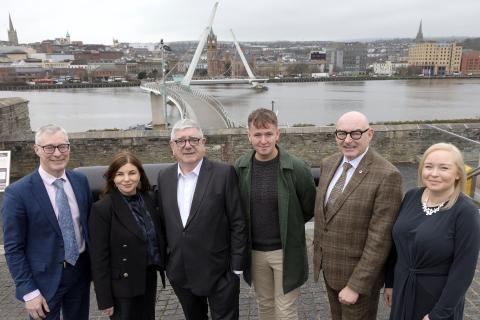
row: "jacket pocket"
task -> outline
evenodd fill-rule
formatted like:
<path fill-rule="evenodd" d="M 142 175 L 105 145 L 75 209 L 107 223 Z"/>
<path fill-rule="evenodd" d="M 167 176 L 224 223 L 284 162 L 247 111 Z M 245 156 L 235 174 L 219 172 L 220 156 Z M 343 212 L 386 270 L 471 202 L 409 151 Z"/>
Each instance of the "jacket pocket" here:
<path fill-rule="evenodd" d="M 32 261 L 31 260 L 30 265 L 32 272 L 45 272 L 47 267 L 47 264 L 44 262 L 36 261 Z"/>

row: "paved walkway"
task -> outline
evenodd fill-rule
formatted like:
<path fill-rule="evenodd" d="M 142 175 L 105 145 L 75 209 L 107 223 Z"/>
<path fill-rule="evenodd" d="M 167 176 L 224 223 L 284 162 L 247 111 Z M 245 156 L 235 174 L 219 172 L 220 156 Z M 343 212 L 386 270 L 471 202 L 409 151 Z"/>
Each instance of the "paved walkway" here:
<path fill-rule="evenodd" d="M 315 284 L 311 273 L 309 279 L 301 289 L 301 294 L 299 304 L 299 311 L 300 319 L 304 320 L 325 319 L 330 319 L 330 312 L 323 280 Z M 25 312 L 22 303 L 14 299 L 14 286 L 7 269 L 4 257 L 2 254 L 0 257 L 0 319 L 7 320 L 25 319 Z M 176 297 L 171 287 L 167 285 L 167 289 L 158 289 L 156 311 L 157 319 L 168 320 L 184 319 L 183 313 Z M 465 314 L 465 320 L 478 320 L 480 313 L 480 260 L 477 266 L 475 279 L 467 295 Z M 240 297 L 240 319 L 247 319 L 252 320 L 257 319 L 257 314 L 254 291 L 242 281 Z M 90 319 L 108 319 L 100 314 L 97 310 L 95 297 L 92 288 L 91 298 Z M 381 299 L 379 307 L 379 313 L 377 319 L 388 319 L 389 309 Z M 310 225 L 307 225 L 307 236 L 311 242 L 313 231 Z M 311 259 L 311 248 L 309 248 L 309 255 Z"/>
<path fill-rule="evenodd" d="M 330 319 L 330 312 L 323 280 L 315 284 L 311 273 L 309 279 L 301 289 L 299 304 L 299 314 L 301 320 Z M 7 269 L 3 252 L 3 232 L 0 232 L 0 319 L 7 320 L 25 319 L 26 315 L 22 303 L 14 299 L 15 288 Z M 171 287 L 167 285 L 167 289 L 158 289 L 156 308 L 157 319 L 168 320 L 184 319 L 183 313 L 176 297 Z M 467 294 L 464 320 L 480 320 L 480 259 L 476 271 L 475 278 Z M 240 296 L 240 319 L 251 320 L 258 319 L 254 292 L 242 280 Z M 404 190 L 416 185 L 416 169 L 410 165 L 404 166 L 398 165 L 404 179 Z M 98 312 L 94 293 L 92 288 L 91 297 L 90 319 L 107 319 Z M 379 311 L 377 319 L 388 319 L 389 309 L 381 299 L 379 306 Z M 312 243 L 313 230 L 311 222 L 306 226 L 308 244 Z M 309 247 L 310 266 L 312 266 L 311 259 L 311 247 Z M 0 192 L 0 207 L 2 202 L 2 196 Z"/>

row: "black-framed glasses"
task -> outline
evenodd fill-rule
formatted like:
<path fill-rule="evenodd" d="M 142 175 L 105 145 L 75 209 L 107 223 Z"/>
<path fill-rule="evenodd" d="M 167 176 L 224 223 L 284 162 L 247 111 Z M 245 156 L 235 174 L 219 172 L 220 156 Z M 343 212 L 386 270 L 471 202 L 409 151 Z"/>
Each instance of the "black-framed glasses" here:
<path fill-rule="evenodd" d="M 191 137 L 186 139 L 182 138 L 174 140 L 175 144 L 179 147 L 184 147 L 188 140 L 188 143 L 192 146 L 196 146 L 200 144 L 200 141 L 204 138 Z"/>
<path fill-rule="evenodd" d="M 340 140 L 345 140 L 349 134 L 352 140 L 359 140 L 365 132 L 366 132 L 371 128 L 368 128 L 364 130 L 356 130 L 350 131 L 336 130 L 335 132 L 335 136 Z"/>
<path fill-rule="evenodd" d="M 36 145 L 41 148 L 42 148 L 45 153 L 48 154 L 53 154 L 55 151 L 55 149 L 58 149 L 60 153 L 65 153 L 70 150 L 70 144 L 61 144 L 57 145 L 44 145 L 46 146 Z"/>

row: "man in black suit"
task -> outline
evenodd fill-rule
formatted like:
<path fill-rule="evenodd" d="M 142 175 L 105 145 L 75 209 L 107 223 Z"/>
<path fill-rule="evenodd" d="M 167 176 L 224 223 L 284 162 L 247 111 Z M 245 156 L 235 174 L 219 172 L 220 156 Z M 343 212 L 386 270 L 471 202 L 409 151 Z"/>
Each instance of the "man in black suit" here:
<path fill-rule="evenodd" d="M 247 237 L 245 218 L 241 203 L 236 173 L 232 166 L 209 160 L 205 157 L 205 140 L 201 128 L 194 120 L 184 119 L 176 123 L 172 129 L 170 144 L 173 154 L 179 163 L 160 171 L 158 178 L 158 202 L 166 231 L 167 245 L 167 276 L 181 304 L 187 320 L 208 320 L 208 304 L 212 319 L 239 319 L 239 276 L 244 270 Z"/>

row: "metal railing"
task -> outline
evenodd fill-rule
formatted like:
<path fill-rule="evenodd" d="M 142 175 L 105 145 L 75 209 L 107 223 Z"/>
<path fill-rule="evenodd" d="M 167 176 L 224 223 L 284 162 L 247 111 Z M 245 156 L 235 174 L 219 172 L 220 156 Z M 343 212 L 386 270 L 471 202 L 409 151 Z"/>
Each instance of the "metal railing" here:
<path fill-rule="evenodd" d="M 169 84 L 167 84 L 165 90 L 167 96 L 167 100 L 170 95 L 172 102 L 175 100 L 174 104 L 179 108 L 182 114 L 186 114 L 187 110 L 186 104 L 185 103 L 180 94 L 175 91 L 173 87 Z M 150 91 L 155 93 L 156 94 L 162 95 L 163 91 L 162 84 L 157 82 L 142 82 L 141 86 L 140 86 L 142 89 Z"/>
<path fill-rule="evenodd" d="M 221 117 L 226 124 L 228 128 L 235 127 L 235 125 L 227 111 L 224 108 L 220 101 L 212 96 L 209 95 L 199 90 L 192 89 L 190 86 L 186 86 L 179 84 L 170 84 L 171 87 L 182 94 L 187 94 L 197 98 L 199 98 L 205 102 L 215 110 Z"/>

